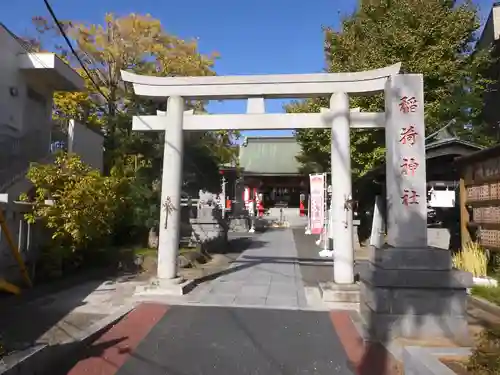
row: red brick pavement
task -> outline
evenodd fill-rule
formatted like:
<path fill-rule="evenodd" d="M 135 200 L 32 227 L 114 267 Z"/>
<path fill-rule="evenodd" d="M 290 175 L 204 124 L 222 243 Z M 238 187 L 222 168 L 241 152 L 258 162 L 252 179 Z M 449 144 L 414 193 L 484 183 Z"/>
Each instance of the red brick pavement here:
<path fill-rule="evenodd" d="M 391 353 L 389 353 L 385 347 L 379 343 L 371 342 L 365 342 L 356 328 L 350 316 L 349 312 L 345 311 L 331 311 L 330 317 L 335 330 L 345 350 L 349 360 L 353 365 L 358 375 L 397 375 L 402 374 L 398 363 Z"/>
<path fill-rule="evenodd" d="M 138 345 L 168 310 L 168 306 L 157 304 L 141 304 L 122 319 L 95 342 L 91 345 L 94 348 L 102 347 L 106 348 L 95 355 L 84 359 L 79 362 L 70 370 L 69 375 L 114 375 L 123 364 Z"/>

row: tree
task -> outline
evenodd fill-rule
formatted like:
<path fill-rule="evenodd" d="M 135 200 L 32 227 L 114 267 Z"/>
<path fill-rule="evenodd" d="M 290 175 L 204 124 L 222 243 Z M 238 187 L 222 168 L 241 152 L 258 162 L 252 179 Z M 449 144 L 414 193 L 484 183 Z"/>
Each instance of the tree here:
<path fill-rule="evenodd" d="M 63 29 L 74 45 L 78 59 L 63 42 L 58 43 L 61 35 L 57 26 L 41 17 L 35 17 L 33 21 L 38 31 L 38 38 L 34 43 L 40 48 L 57 50 L 60 56 L 68 61 L 86 79 L 86 91 L 82 93 L 57 93 L 55 97 L 54 116 L 62 121 L 74 118 L 87 125 L 99 127 L 105 135 L 105 172 L 130 178 L 130 173 L 138 175 L 127 193 L 132 203 L 126 220 L 121 221 L 122 226 L 116 230 L 121 233 L 132 233 L 138 224 L 149 225 L 151 230 L 157 223 L 156 219 L 145 219 L 145 215 L 157 218 L 158 212 L 164 138 L 163 132 L 150 132 L 140 133 L 131 131 L 132 115 L 155 114 L 157 110 L 165 110 L 166 103 L 135 96 L 132 87 L 121 80 L 121 70 L 130 70 L 136 73 L 163 76 L 201 76 L 214 75 L 213 66 L 218 54 L 204 55 L 199 52 L 196 40 L 186 41 L 166 32 L 159 21 L 149 15 L 132 14 L 122 17 L 106 14 L 103 24 L 86 24 L 69 21 L 61 21 Z M 186 183 L 192 190 L 202 188 L 213 188 L 214 181 L 219 179 L 218 164 L 232 159 L 236 155 L 231 146 L 237 133 L 221 131 L 217 132 L 190 132 L 186 137 L 184 157 L 185 165 L 184 176 L 195 174 L 199 177 Z M 204 102 L 191 101 L 186 104 L 187 109 L 194 109 L 196 113 L 204 113 Z M 140 160 L 141 168 L 132 167 L 130 160 Z M 79 68 L 81 60 L 87 69 Z M 119 234 L 116 238 L 126 238 Z"/>
<path fill-rule="evenodd" d="M 98 244 L 102 246 L 106 243 L 105 239 L 113 232 L 114 224 L 122 211 L 121 207 L 125 201 L 124 195 L 122 193 L 129 181 L 125 179 L 112 176 L 106 177 L 82 162 L 78 156 L 60 153 L 53 164 L 33 164 L 27 174 L 27 178 L 33 183 L 35 190 L 34 196 L 23 195 L 22 200 L 31 200 L 33 204 L 33 212 L 27 215 L 29 220 L 33 223 L 38 217 L 45 221 L 46 226 L 52 230 L 52 237 L 59 246 L 66 248 L 72 252 L 88 248 L 92 245 Z M 51 200 L 53 204 L 47 204 L 45 200 Z"/>
<path fill-rule="evenodd" d="M 121 78 L 121 70 L 132 70 L 137 73 L 165 76 L 198 76 L 215 75 L 212 69 L 217 53 L 209 56 L 198 53 L 197 40 L 185 41 L 166 32 L 159 21 L 148 15 L 131 14 L 123 17 L 116 17 L 112 14 L 106 14 L 103 25 L 93 24 L 88 25 L 70 21 L 61 22 L 65 32 L 74 43 L 78 57 L 85 65 L 90 76 L 81 68 L 80 72 L 87 80 L 87 93 L 60 93 L 55 96 L 55 112 L 59 118 L 76 118 L 85 123 L 100 123 L 106 135 L 106 158 L 108 169 L 112 167 L 115 159 L 131 150 L 124 150 L 122 146 L 138 145 L 138 142 L 128 142 L 122 138 L 130 136 L 131 117 L 136 114 L 153 113 L 162 106 L 150 100 L 144 100 L 134 96 L 131 88 L 124 84 Z M 58 27 L 40 16 L 33 19 L 41 38 L 49 36 L 50 43 L 55 44 L 51 37 L 58 34 Z M 67 48 L 56 45 L 61 55 L 74 66 L 79 66 L 78 60 Z M 203 103 L 194 102 L 188 103 L 188 107 L 203 109 Z M 149 134 L 145 138 L 159 138 Z"/>
<path fill-rule="evenodd" d="M 457 120 L 454 130 L 463 138 L 485 144 L 493 141 L 483 136 L 485 126 L 481 116 L 482 96 L 489 82 L 482 74 L 491 61 L 487 50 L 474 52 L 475 34 L 479 26 L 476 8 L 468 0 L 460 4 L 451 0 L 363 0 L 354 14 L 343 20 L 341 31 L 325 28 L 325 58 L 328 72 L 343 72 L 376 69 L 401 61 L 402 71 L 408 73 L 420 73 L 424 75 L 426 118 L 426 132 L 430 134 L 453 119 Z M 385 156 L 383 131 L 361 131 L 351 131 L 352 167 L 354 176 L 360 176 L 383 162 Z M 296 130 L 296 136 L 303 149 L 300 159 L 305 165 L 323 169 L 329 169 L 330 135 L 329 130 Z M 383 111 L 383 96 L 379 96 L 351 98 L 351 106 L 370 111 Z M 288 112 L 318 112 L 321 106 L 328 107 L 327 97 L 303 102 L 296 102 L 287 107 Z"/>

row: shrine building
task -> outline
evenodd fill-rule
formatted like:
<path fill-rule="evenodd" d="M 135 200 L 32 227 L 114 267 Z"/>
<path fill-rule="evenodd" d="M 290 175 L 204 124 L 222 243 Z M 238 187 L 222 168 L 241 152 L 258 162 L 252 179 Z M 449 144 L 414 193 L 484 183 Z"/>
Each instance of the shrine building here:
<path fill-rule="evenodd" d="M 300 194 L 307 194 L 309 187 L 308 175 L 303 174 L 296 158 L 302 149 L 293 136 L 273 136 L 271 137 L 246 137 L 239 148 L 239 167 L 227 165 L 221 167 L 221 172 L 227 179 L 226 194 L 237 202 L 245 199 L 246 190 L 248 198 L 253 198 L 254 192 L 261 193 L 263 198 L 265 208 L 271 208 L 277 206 L 293 208 L 299 208 L 300 202 Z"/>

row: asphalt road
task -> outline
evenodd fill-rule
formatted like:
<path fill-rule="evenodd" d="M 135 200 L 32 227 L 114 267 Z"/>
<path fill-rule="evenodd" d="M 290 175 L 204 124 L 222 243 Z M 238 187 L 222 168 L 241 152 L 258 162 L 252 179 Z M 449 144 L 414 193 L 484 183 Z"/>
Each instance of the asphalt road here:
<path fill-rule="evenodd" d="M 333 327 L 328 313 L 262 309 L 245 309 L 212 307 L 174 306 L 170 308 L 133 352 L 125 363 L 118 371 L 118 375 L 142 374 L 155 375 L 203 375 L 238 375 L 318 374 L 352 374 L 346 353 Z"/>

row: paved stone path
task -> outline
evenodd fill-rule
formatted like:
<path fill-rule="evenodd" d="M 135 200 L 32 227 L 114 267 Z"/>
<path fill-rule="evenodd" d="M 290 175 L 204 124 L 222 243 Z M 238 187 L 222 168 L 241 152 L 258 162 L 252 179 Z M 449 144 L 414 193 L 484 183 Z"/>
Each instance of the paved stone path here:
<path fill-rule="evenodd" d="M 36 295 L 31 300 L 28 295 L 25 300 L 4 300 L 0 305 L 0 337 L 3 345 L 9 350 L 21 351 L 32 347 L 34 343 L 55 344 L 72 340 L 77 337 L 89 327 L 101 319 L 118 311 L 128 304 L 128 300 L 133 295 L 135 287 L 140 284 L 126 277 L 118 277 L 105 281 L 101 280 L 87 280 L 78 278 L 80 284 L 46 295 Z"/>
<path fill-rule="evenodd" d="M 292 231 L 288 229 L 271 229 L 258 236 L 254 237 L 250 245 L 227 270 L 214 280 L 200 285 L 189 294 L 189 301 L 203 304 L 232 306 L 262 306 L 298 309 L 307 307 L 307 303 L 300 268 L 297 261 L 297 253 Z"/>

